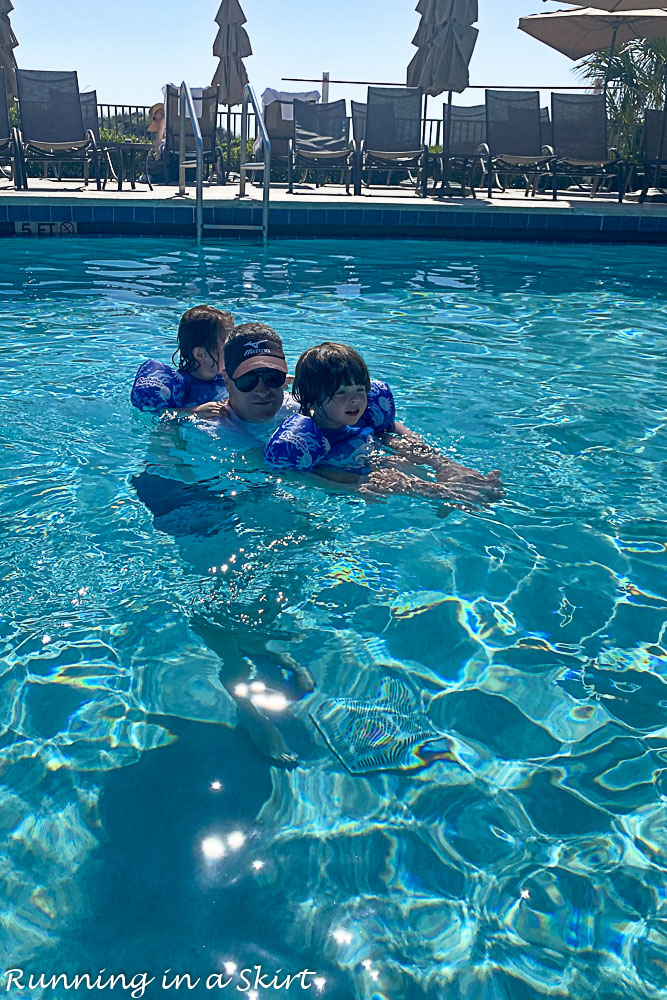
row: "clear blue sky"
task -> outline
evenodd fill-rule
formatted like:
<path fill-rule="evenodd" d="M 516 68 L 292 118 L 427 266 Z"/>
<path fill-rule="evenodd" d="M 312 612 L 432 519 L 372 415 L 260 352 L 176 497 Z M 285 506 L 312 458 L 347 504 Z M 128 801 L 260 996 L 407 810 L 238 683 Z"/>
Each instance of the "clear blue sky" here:
<path fill-rule="evenodd" d="M 161 84 L 186 78 L 193 85 L 208 85 L 216 64 L 211 49 L 217 28 L 213 21 L 221 0 L 121 0 L 99 7 L 87 0 L 15 0 L 11 21 L 19 42 L 16 53 L 19 66 L 35 69 L 77 69 L 81 89 L 96 88 L 99 101 L 149 104 L 161 99 Z M 282 76 L 316 77 L 328 69 L 332 78 L 404 82 L 407 64 L 416 50 L 410 43 L 420 19 L 414 9 L 417 0 L 336 0 L 326 3 L 304 0 L 241 0 L 254 53 L 246 61 L 250 78 L 259 95 L 266 86 L 289 90 L 309 89 L 310 85 L 283 83 Z M 471 83 L 565 86 L 577 83 L 569 60 L 516 29 L 520 15 L 557 9 L 558 4 L 536 0 L 480 0 L 479 37 L 471 66 Z M 331 86 L 330 99 L 342 97 L 364 99 L 365 87 Z M 454 101 L 469 104 L 484 101 L 480 91 L 469 90 Z M 429 107 L 435 113 L 442 100 L 431 100 Z"/>

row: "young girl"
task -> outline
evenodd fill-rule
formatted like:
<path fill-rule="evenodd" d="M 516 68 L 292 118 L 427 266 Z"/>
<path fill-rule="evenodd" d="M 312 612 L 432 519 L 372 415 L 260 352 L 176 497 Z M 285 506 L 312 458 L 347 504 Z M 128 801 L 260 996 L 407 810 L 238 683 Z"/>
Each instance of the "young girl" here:
<path fill-rule="evenodd" d="M 326 342 L 306 351 L 297 362 L 293 390 L 301 412 L 285 420 L 266 445 L 265 454 L 266 461 L 276 468 L 310 471 L 332 481 L 356 486 L 364 492 L 416 494 L 475 504 L 500 499 L 503 495 L 498 471 L 487 476 L 459 465 L 428 445 L 421 437 L 396 421 L 393 395 L 387 384 L 370 378 L 367 367 L 358 353 L 348 346 Z M 429 465 L 436 473 L 436 483 L 414 474 L 414 465 Z M 412 468 L 412 474 L 405 473 L 405 468 Z M 392 451 L 379 447 L 388 445 Z"/>
<path fill-rule="evenodd" d="M 187 310 L 181 318 L 178 331 L 178 347 L 172 358 L 175 365 L 178 354 L 178 371 L 156 360 L 148 360 L 141 365 L 135 378 L 131 393 L 131 403 L 140 410 L 158 412 L 167 409 L 179 409 L 205 418 L 216 417 L 219 402 L 227 397 L 223 374 L 223 347 L 234 326 L 233 315 L 208 305 L 200 305 Z"/>

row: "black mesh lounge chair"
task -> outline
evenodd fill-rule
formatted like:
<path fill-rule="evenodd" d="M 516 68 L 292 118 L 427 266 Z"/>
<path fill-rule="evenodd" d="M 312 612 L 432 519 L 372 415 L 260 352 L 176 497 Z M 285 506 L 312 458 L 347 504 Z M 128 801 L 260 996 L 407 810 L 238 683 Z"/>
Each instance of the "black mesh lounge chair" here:
<path fill-rule="evenodd" d="M 294 122 L 292 116 L 283 119 L 283 106 L 293 102 L 274 101 L 264 107 L 264 119 L 267 132 L 271 145 L 271 159 L 272 165 L 287 165 L 289 158 L 289 145 L 294 133 Z"/>
<path fill-rule="evenodd" d="M 22 159 L 18 147 L 16 130 L 11 127 L 8 108 L 5 72 L 4 68 L 0 66 L 0 172 L 4 175 L 3 168 L 8 167 L 11 171 L 15 186 L 18 190 L 22 185 L 21 167 Z"/>
<path fill-rule="evenodd" d="M 552 94 L 552 143 L 556 158 L 551 167 L 553 190 L 553 199 L 557 197 L 558 174 L 578 178 L 592 179 L 591 198 L 596 192 L 600 181 L 608 176 L 616 177 L 618 188 L 618 202 L 622 201 L 624 190 L 624 164 L 616 152 L 608 150 L 607 119 L 604 96 L 593 94 L 562 95 Z"/>
<path fill-rule="evenodd" d="M 645 110 L 644 147 L 644 154 L 643 163 L 644 175 L 642 188 L 639 198 L 640 204 L 645 201 L 649 187 L 653 184 L 656 188 L 660 187 L 661 172 L 667 167 L 667 110 L 649 110 Z"/>
<path fill-rule="evenodd" d="M 367 111 L 367 103 L 351 100 L 353 139 L 356 145 L 365 140 Z"/>
<path fill-rule="evenodd" d="M 215 165 L 217 175 L 221 177 L 222 167 L 222 151 L 217 141 L 217 87 L 211 87 L 203 89 L 201 98 L 194 98 L 203 145 L 203 159 L 207 176 L 211 167 Z M 166 182 L 177 180 L 180 142 L 180 89 L 168 83 L 166 87 L 165 111 L 166 117 L 164 148 L 161 158 Z M 196 149 L 191 121 L 186 111 L 185 124 L 185 157 L 188 165 L 196 163 Z M 199 114 L 199 103 L 202 109 Z"/>
<path fill-rule="evenodd" d="M 467 183 L 474 199 L 476 195 L 473 184 L 472 169 L 475 162 L 479 160 L 480 145 L 486 141 L 486 112 L 485 105 L 464 107 L 445 104 L 443 118 L 442 188 L 438 194 L 451 193 L 449 182 L 452 168 L 460 169 L 461 185 L 461 196 L 465 197 Z"/>
<path fill-rule="evenodd" d="M 363 170 L 369 174 L 373 171 L 416 171 L 416 189 L 422 196 L 426 195 L 428 171 L 428 147 L 421 142 L 421 123 L 422 91 L 418 88 L 397 88 L 369 87 L 366 120 L 365 136 L 357 150 L 357 158 L 355 174 L 355 194 L 361 194 L 361 175 Z"/>
<path fill-rule="evenodd" d="M 97 145 L 100 162 L 104 164 L 105 174 L 103 185 L 105 187 L 109 175 L 116 180 L 116 176 L 110 156 L 110 152 L 114 147 L 114 145 L 103 144 L 100 139 L 100 131 L 96 90 L 79 93 L 84 130 L 92 132 Z"/>
<path fill-rule="evenodd" d="M 101 188 L 97 142 L 92 132 L 84 128 L 77 76 L 76 71 L 43 71 L 17 69 L 16 74 L 21 116 L 20 140 L 25 163 L 39 161 L 47 165 L 75 161 L 83 162 L 85 183 L 88 184 L 89 163 L 94 162 L 97 188 Z M 22 169 L 23 188 L 27 188 L 27 171 Z"/>
<path fill-rule="evenodd" d="M 99 147 L 100 144 L 99 121 L 96 91 L 82 92 L 79 94 L 84 130 L 91 130 Z"/>
<path fill-rule="evenodd" d="M 545 106 L 540 108 L 541 137 L 541 141 L 543 145 L 553 146 L 552 136 L 553 138 L 552 126 L 549 108 Z"/>
<path fill-rule="evenodd" d="M 538 91 L 502 91 L 486 90 L 486 142 L 483 147 L 483 163 L 486 174 L 488 198 L 492 197 L 494 173 L 501 175 L 520 175 L 524 179 L 526 197 L 529 193 L 530 179 L 549 170 L 554 157 L 552 148 L 542 142 L 542 121 Z"/>
<path fill-rule="evenodd" d="M 272 101 L 264 106 L 263 115 L 268 136 L 271 143 L 271 167 L 288 167 L 290 158 L 290 146 L 294 138 L 294 107 L 298 104 L 313 104 L 318 102 L 311 100 L 302 100 L 299 96 L 293 99 L 284 101 L 278 100 Z M 262 152 L 260 138 L 254 143 L 255 158 L 261 158 Z M 290 108 L 289 114 L 284 117 L 285 108 Z"/>
<path fill-rule="evenodd" d="M 347 117 L 345 99 L 334 102 L 322 104 L 299 101 L 294 102 L 293 137 L 290 141 L 288 164 L 288 184 L 290 193 L 293 193 L 294 170 L 298 168 L 321 173 L 337 169 L 342 171 L 345 179 L 346 189 L 349 195 L 351 169 L 354 151 L 349 142 L 349 121 Z"/>

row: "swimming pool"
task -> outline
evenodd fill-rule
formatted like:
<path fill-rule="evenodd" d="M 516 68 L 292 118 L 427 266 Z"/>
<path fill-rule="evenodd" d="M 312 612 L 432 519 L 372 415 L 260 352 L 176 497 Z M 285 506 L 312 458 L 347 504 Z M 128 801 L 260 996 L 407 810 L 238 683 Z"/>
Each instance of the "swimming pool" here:
<path fill-rule="evenodd" d="M 290 991 L 339 999 L 667 997 L 666 653 L 665 356 L 667 250 L 328 241 L 194 249 L 169 241 L 4 242 L 0 290 L 3 421 L 0 505 L 3 573 L 0 778 L 0 966 L 30 975 L 79 974 L 124 976 L 112 993 L 129 997 L 133 975 L 153 977 L 144 994 L 155 997 L 186 973 L 179 994 L 280 996 L 285 974 L 318 973 L 295 981 Z M 327 339 L 351 342 L 395 391 L 401 418 L 470 466 L 502 469 L 508 500 L 490 511 L 439 518 L 429 501 L 400 497 L 374 504 L 272 476 L 253 452 L 238 454 L 194 428 L 131 411 L 128 395 L 132 375 L 144 357 L 170 358 L 178 316 L 202 300 L 274 326 L 283 337 L 291 367 L 304 346 Z M 308 712 L 324 697 L 371 697 L 390 678 L 422 698 L 430 720 L 454 739 L 455 755 L 409 773 L 347 774 L 314 727 Z M 280 725 L 302 762 L 293 772 L 270 768 L 239 728 L 218 674 L 242 666 L 234 644 L 251 630 L 269 643 L 254 660 L 259 678 L 276 675 L 271 653 L 279 648 L 310 667 L 318 686 Z M 36 983 L 23 997 L 91 995 L 62 981 L 52 990 Z M 143 475 L 152 490 L 148 507 L 131 481 Z M 169 490 L 182 500 L 160 505 Z"/>

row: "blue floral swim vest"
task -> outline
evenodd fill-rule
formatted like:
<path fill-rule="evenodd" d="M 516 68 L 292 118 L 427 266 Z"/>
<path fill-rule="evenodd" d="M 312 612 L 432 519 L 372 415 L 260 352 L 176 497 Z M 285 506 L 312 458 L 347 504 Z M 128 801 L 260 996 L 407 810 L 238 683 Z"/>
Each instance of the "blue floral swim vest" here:
<path fill-rule="evenodd" d="M 317 466 L 340 469 L 365 476 L 370 471 L 369 458 L 376 443 L 376 436 L 392 429 L 395 421 L 395 406 L 392 392 L 388 385 L 372 379 L 368 398 L 367 407 L 357 424 L 333 430 L 321 428 L 312 418 L 301 414 L 296 414 L 285 420 L 270 439 L 265 449 L 265 458 L 268 464 L 278 468 L 305 471 L 311 470 Z"/>
<path fill-rule="evenodd" d="M 216 375 L 213 380 L 205 381 L 197 378 L 190 373 L 177 371 L 162 362 L 151 359 L 143 363 L 137 372 L 131 392 L 132 405 L 143 411 L 159 411 L 172 408 L 188 408 L 197 406 L 207 402 L 222 400 L 228 397 L 222 374 Z"/>

